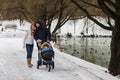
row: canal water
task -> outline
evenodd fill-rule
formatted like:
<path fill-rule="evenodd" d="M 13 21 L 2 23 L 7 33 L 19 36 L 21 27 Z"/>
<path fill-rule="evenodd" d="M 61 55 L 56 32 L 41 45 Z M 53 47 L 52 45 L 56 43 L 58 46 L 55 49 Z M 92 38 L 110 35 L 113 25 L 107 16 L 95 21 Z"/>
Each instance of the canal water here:
<path fill-rule="evenodd" d="M 58 37 L 57 39 L 57 43 L 60 44 L 60 50 L 63 52 L 65 52 L 77 57 L 85 60 L 98 65 L 102 66 L 107 68 L 110 60 L 110 46 L 111 38 L 94 38 L 86 37 L 88 38 L 76 37 L 69 38 L 65 37 Z"/>

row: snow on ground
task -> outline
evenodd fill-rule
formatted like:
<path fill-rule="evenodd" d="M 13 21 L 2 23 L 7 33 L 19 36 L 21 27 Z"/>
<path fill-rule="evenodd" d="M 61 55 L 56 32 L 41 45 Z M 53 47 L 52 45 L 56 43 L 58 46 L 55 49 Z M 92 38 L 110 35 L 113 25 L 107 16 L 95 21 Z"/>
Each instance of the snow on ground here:
<path fill-rule="evenodd" d="M 28 68 L 26 64 L 26 51 L 23 47 L 23 40 L 24 32 L 18 31 L 15 32 L 14 35 L 17 35 L 13 37 L 13 32 L 14 32 L 13 30 L 9 32 L 6 31 L 6 33 L 4 32 L 3 31 L 0 35 L 1 39 L 0 37 L 0 80 L 118 80 L 117 78 L 107 73 L 104 72 L 108 70 L 104 68 L 91 63 L 85 61 L 67 54 L 59 51 L 60 50 L 55 49 L 55 69 L 50 72 L 43 66 L 40 67 L 40 69 L 36 69 L 37 53 L 37 48 L 35 44 L 34 47 L 33 58 L 32 62 L 34 66 L 32 68 Z M 8 37 L 9 34 L 9 39 Z M 22 38 L 19 38 L 20 37 Z"/>
<path fill-rule="evenodd" d="M 36 69 L 37 53 L 37 49 L 35 45 L 34 47 L 33 58 L 32 62 L 34 66 L 32 68 L 28 68 L 26 65 L 26 52 L 24 48 L 22 47 L 23 45 L 23 39 L 21 38 L 0 38 L 0 73 L 0 80 L 119 80 L 115 77 L 114 77 L 107 73 L 105 73 L 106 69 L 88 62 L 85 61 L 72 56 L 64 53 L 63 52 L 59 52 L 59 50 L 55 49 L 55 69 L 50 72 L 48 72 L 46 68 L 43 66 L 40 67 L 40 69 Z"/>
<path fill-rule="evenodd" d="M 50 72 L 48 72 L 46 68 L 43 66 L 40 67 L 40 69 L 36 69 L 37 53 L 37 49 L 36 44 L 34 47 L 33 58 L 32 62 L 34 66 L 32 68 L 28 68 L 26 64 L 26 51 L 23 47 L 23 37 L 25 33 L 25 31 L 29 26 L 30 24 L 26 23 L 28 24 L 24 24 L 24 26 L 20 27 L 19 26 L 19 30 L 17 29 L 16 31 L 11 29 L 5 30 L 4 32 L 0 32 L 0 80 L 120 80 L 116 78 L 118 77 L 113 77 L 113 76 L 107 73 L 104 72 L 108 70 L 104 68 L 77 58 L 65 53 L 58 51 L 60 50 L 55 49 L 55 69 Z M 3 28 L 6 23 L 7 25 L 7 22 L 5 22 L 3 26 Z M 17 21 L 16 23 L 18 23 Z"/>
<path fill-rule="evenodd" d="M 7 38 L 5 37 L 10 38 L 20 38 L 24 37 L 25 33 L 26 32 L 21 30 L 17 30 L 7 29 L 9 30 L 5 30 L 5 31 L 0 33 L 0 38 Z"/>

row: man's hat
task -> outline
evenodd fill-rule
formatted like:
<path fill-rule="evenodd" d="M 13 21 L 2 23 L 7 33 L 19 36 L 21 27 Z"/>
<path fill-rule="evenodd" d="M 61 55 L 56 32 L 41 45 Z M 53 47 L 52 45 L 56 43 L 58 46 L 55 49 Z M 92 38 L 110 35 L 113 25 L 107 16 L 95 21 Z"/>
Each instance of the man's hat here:
<path fill-rule="evenodd" d="M 35 25 L 36 23 L 41 24 L 41 22 L 39 21 L 35 21 Z"/>

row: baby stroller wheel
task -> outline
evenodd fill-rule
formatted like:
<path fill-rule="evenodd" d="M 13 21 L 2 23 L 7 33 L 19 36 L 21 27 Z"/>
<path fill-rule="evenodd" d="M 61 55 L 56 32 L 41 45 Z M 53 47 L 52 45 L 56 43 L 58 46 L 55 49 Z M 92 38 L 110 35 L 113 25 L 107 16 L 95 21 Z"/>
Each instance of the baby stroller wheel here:
<path fill-rule="evenodd" d="M 40 65 L 41 66 L 42 61 L 40 60 L 38 60 L 37 63 L 37 68 L 38 70 Z"/>
<path fill-rule="evenodd" d="M 51 64 L 50 63 L 48 64 L 49 68 L 48 72 L 50 72 L 51 68 Z"/>
<path fill-rule="evenodd" d="M 53 61 L 51 65 L 52 65 L 52 69 L 54 69 L 55 66 L 54 61 Z"/>

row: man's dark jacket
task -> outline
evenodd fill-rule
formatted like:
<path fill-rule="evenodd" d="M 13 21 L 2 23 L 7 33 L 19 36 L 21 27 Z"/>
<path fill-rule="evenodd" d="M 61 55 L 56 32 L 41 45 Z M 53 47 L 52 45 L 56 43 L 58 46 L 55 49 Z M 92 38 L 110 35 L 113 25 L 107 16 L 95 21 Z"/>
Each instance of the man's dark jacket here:
<path fill-rule="evenodd" d="M 51 34 L 49 30 L 48 29 L 48 28 L 41 26 L 40 27 L 36 27 L 34 34 L 34 37 L 36 41 L 39 39 L 46 42 L 47 40 L 51 41 Z"/>

